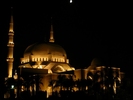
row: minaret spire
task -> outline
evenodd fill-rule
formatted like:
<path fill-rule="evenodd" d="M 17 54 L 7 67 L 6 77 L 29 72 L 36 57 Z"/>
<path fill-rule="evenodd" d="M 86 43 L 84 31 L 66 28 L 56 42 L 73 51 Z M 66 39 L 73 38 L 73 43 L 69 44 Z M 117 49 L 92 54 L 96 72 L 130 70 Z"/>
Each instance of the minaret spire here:
<path fill-rule="evenodd" d="M 13 40 L 14 35 L 13 24 L 13 7 L 11 7 L 11 17 L 9 27 L 9 33 L 8 34 L 9 38 L 7 46 L 8 48 L 7 62 L 8 64 L 8 77 L 12 77 L 13 65 L 14 58 L 13 57 L 14 41 Z"/>
<path fill-rule="evenodd" d="M 51 19 L 51 26 L 50 33 L 50 37 L 49 42 L 54 42 L 54 38 L 53 29 L 52 16 Z"/>

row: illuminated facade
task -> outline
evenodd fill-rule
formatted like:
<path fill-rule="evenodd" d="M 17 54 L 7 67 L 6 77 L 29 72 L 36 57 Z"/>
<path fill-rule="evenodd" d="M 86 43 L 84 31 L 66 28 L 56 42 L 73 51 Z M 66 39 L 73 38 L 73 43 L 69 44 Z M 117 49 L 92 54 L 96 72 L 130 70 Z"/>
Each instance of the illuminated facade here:
<path fill-rule="evenodd" d="M 38 75 L 42 77 L 41 83 L 42 81 L 43 85 L 39 85 L 41 91 L 47 91 L 47 96 L 51 95 L 53 91 L 51 86 L 48 84 L 53 80 L 57 80 L 59 74 L 65 75 L 67 76 L 71 74 L 76 76 L 74 80 L 87 80 L 88 78 L 92 79 L 94 78 L 87 73 L 91 73 L 92 75 L 96 73 L 100 76 L 99 77 L 97 80 L 97 81 L 101 80 L 106 77 L 107 69 L 111 69 L 112 71 L 112 76 L 115 77 L 121 82 L 121 78 L 123 74 L 124 73 L 120 72 L 120 68 L 112 67 L 108 67 L 99 65 L 99 61 L 96 59 L 94 59 L 89 67 L 85 69 L 76 69 L 69 64 L 69 60 L 65 51 L 60 45 L 53 43 L 55 42 L 54 37 L 53 26 L 51 22 L 50 38 L 48 43 L 35 43 L 27 47 L 22 58 L 20 58 L 21 62 L 21 65 L 18 66 L 18 72 L 20 73 L 15 72 L 14 78 L 17 79 L 21 76 L 24 80 L 25 79 L 24 77 L 34 76 Z M 8 44 L 9 52 L 7 61 L 8 63 L 8 76 L 9 78 L 12 77 L 13 61 L 13 45 L 14 47 L 13 38 L 14 33 L 13 28 L 13 16 L 11 16 L 11 19 L 9 31 L 9 40 Z M 36 91 L 37 91 L 35 87 L 37 87 L 34 83 L 34 85 L 32 88 L 31 85 L 28 89 L 32 92 L 33 90 Z M 20 90 L 15 89 L 15 91 L 25 91 L 26 89 L 26 87 L 22 85 Z M 117 86 L 115 81 L 115 84 L 114 82 L 113 86 L 115 92 Z M 103 83 L 101 87 L 105 89 L 106 88 Z"/>

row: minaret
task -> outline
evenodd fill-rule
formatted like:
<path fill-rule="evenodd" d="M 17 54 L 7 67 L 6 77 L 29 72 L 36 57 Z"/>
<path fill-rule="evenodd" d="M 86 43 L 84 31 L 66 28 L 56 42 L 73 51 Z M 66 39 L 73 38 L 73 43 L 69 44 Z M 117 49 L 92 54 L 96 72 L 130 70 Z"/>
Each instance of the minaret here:
<path fill-rule="evenodd" d="M 14 41 L 13 43 L 13 39 L 14 35 L 13 24 L 13 13 L 12 12 L 13 8 L 11 6 L 11 17 L 9 27 L 9 33 L 8 34 L 9 38 L 7 46 L 8 48 L 7 62 L 8 64 L 8 78 L 11 77 L 12 77 L 13 65 L 14 58 L 13 57 Z"/>
<path fill-rule="evenodd" d="M 51 19 L 51 26 L 50 33 L 50 37 L 49 42 L 54 42 L 54 38 L 53 29 L 52 16 Z"/>

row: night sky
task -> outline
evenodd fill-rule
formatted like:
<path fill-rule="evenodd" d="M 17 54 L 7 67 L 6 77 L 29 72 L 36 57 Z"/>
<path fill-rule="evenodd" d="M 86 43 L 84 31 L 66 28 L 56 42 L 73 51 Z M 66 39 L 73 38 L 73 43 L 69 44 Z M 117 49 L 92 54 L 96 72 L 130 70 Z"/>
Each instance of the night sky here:
<path fill-rule="evenodd" d="M 1 17 L 2 17 L 0 21 L 2 29 L 1 33 L 2 35 L 0 45 L 2 45 L 0 55 L 1 55 L 0 59 L 2 66 L 6 67 L 6 59 L 8 50 L 6 46 L 8 41 L 8 33 L 10 17 L 10 6 L 13 5 L 14 25 L 14 38 L 15 48 L 14 55 L 15 59 L 14 64 L 15 67 L 20 64 L 20 59 L 23 55 L 23 53 L 27 46 L 36 42 L 44 41 L 48 42 L 49 38 L 50 22 L 51 24 L 50 18 L 53 17 L 53 23 L 55 42 L 60 45 L 65 49 L 71 65 L 76 68 L 84 68 L 89 66 L 93 58 L 100 58 L 104 65 L 120 67 L 124 71 L 131 71 L 133 58 L 132 50 L 133 52 L 132 45 L 133 40 L 132 37 L 132 33 L 130 10 L 128 7 L 119 3 L 115 3 L 91 2 L 87 2 L 88 0 L 84 1 L 80 0 L 75 0 L 71 5 L 68 0 L 48 0 L 44 2 L 34 2 L 28 3 L 22 2 L 10 3 L 2 7 Z"/>

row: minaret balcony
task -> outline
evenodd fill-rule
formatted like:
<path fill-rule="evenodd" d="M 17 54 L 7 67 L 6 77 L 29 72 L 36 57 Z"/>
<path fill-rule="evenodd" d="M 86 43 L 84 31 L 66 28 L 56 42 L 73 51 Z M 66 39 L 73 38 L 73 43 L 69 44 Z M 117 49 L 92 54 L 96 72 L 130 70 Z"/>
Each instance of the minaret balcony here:
<path fill-rule="evenodd" d="M 13 37 L 14 33 L 15 32 L 9 32 L 8 35 L 12 35 Z"/>
<path fill-rule="evenodd" d="M 14 43 L 12 42 L 11 42 L 7 44 L 7 46 L 14 47 Z"/>
<path fill-rule="evenodd" d="M 12 62 L 14 61 L 14 58 L 7 58 L 7 61 Z"/>

